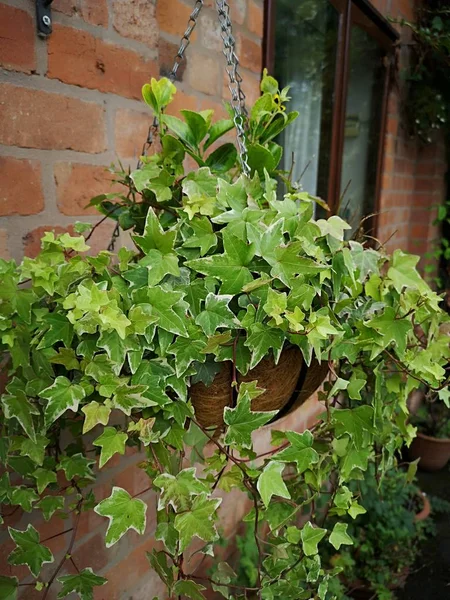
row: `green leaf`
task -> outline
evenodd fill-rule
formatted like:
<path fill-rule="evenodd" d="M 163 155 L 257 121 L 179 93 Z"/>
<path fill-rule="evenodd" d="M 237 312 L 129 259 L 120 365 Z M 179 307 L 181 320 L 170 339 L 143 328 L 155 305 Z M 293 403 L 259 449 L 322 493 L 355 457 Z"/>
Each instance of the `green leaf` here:
<path fill-rule="evenodd" d="M 168 353 L 173 354 L 175 358 L 176 377 L 181 377 L 186 371 L 192 363 L 192 362 L 197 361 L 201 363 L 206 360 L 206 356 L 203 352 L 206 346 L 205 340 L 188 338 L 177 337 L 174 343 L 168 348 Z"/>
<path fill-rule="evenodd" d="M 410 320 L 406 319 L 396 318 L 396 311 L 390 307 L 386 307 L 382 315 L 373 317 L 371 320 L 364 323 L 367 327 L 374 329 L 383 336 L 380 347 L 385 348 L 393 342 L 394 348 L 398 356 L 402 357 L 405 353 L 408 333 L 412 330 L 412 324 Z"/>
<path fill-rule="evenodd" d="M 49 347 L 57 342 L 61 342 L 68 348 L 70 348 L 73 337 L 73 327 L 66 317 L 64 315 L 56 313 L 50 313 L 44 317 L 43 321 L 49 325 L 49 329 L 44 335 L 37 348 L 40 349 Z"/>
<path fill-rule="evenodd" d="M 238 321 L 228 306 L 233 297 L 232 295 L 217 295 L 209 293 L 206 299 L 205 308 L 195 319 L 196 324 L 200 325 L 206 335 L 209 336 L 213 335 L 219 327 L 232 328 L 230 329 L 236 328 Z"/>
<path fill-rule="evenodd" d="M 176 92 L 176 87 L 168 78 L 163 77 L 158 80 L 151 78 L 151 82 L 145 84 L 142 88 L 142 95 L 145 102 L 158 114 L 171 102 Z"/>
<path fill-rule="evenodd" d="M 170 115 L 163 114 L 161 117 L 161 122 L 164 124 L 173 132 L 184 142 L 189 146 L 195 150 L 196 142 L 195 137 L 193 133 L 187 123 L 176 117 Z"/>
<path fill-rule="evenodd" d="M 360 406 L 354 409 L 332 409 L 332 418 L 335 425 L 335 433 L 338 438 L 344 435 L 349 435 L 353 440 L 357 449 L 364 447 L 367 436 L 375 432 L 374 421 L 374 409 L 370 406 Z"/>
<path fill-rule="evenodd" d="M 80 365 L 76 357 L 75 351 L 71 348 L 67 348 L 61 347 L 56 355 L 50 358 L 50 362 L 54 364 L 59 364 L 64 365 L 67 370 L 79 370 Z"/>
<path fill-rule="evenodd" d="M 341 545 L 353 545 L 353 539 L 348 535 L 347 531 L 348 523 L 336 523 L 330 536 L 329 541 L 337 551 L 340 549 Z"/>
<path fill-rule="evenodd" d="M 221 503 L 221 498 L 212 499 L 208 498 L 206 494 L 201 494 L 196 496 L 189 511 L 175 515 L 174 525 L 179 534 L 180 540 L 180 552 L 183 552 L 196 536 L 206 542 L 214 541 L 218 536 L 213 520 L 217 509 Z"/>
<path fill-rule="evenodd" d="M 392 281 L 393 285 L 397 292 L 401 293 L 404 287 L 409 287 L 414 288 L 424 292 L 427 288 L 427 286 L 417 271 L 416 267 L 420 257 L 404 253 L 400 250 L 395 250 L 392 256 L 391 265 L 388 271 L 388 276 Z"/>
<path fill-rule="evenodd" d="M 146 525 L 146 514 L 147 506 L 143 501 L 137 498 L 133 499 L 126 490 L 118 487 L 113 487 L 111 496 L 100 502 L 94 509 L 96 513 L 109 519 L 109 522 L 105 538 L 106 547 L 110 547 L 114 544 L 131 528 L 141 535 L 144 533 Z"/>
<path fill-rule="evenodd" d="M 57 478 L 56 473 L 47 469 L 42 468 L 38 468 L 37 470 L 33 472 L 33 476 L 36 480 L 36 486 L 39 494 L 42 494 L 43 492 L 50 483 L 57 483 Z"/>
<path fill-rule="evenodd" d="M 183 248 L 200 248 L 200 252 L 201 256 L 205 255 L 211 247 L 215 246 L 217 243 L 217 237 L 213 230 L 211 222 L 207 217 L 195 217 L 189 222 L 189 226 L 192 230 L 193 234 L 189 235 L 183 244 Z"/>
<path fill-rule="evenodd" d="M 28 456 L 34 462 L 39 466 L 43 464 L 45 454 L 45 450 L 50 441 L 49 439 L 41 435 L 36 435 L 36 441 L 27 438 L 23 439 L 21 446 L 21 452 L 22 456 Z"/>
<path fill-rule="evenodd" d="M 0 596 L 1 600 L 16 600 L 17 598 L 18 585 L 18 581 L 17 577 L 0 576 Z"/>
<path fill-rule="evenodd" d="M 183 206 L 190 219 L 194 218 L 195 214 L 213 216 L 216 208 L 217 182 L 217 178 L 211 174 L 209 167 L 203 167 L 195 171 L 190 172 L 184 179 L 182 184 L 182 188 L 185 195 L 183 198 Z"/>
<path fill-rule="evenodd" d="M 53 384 L 49 387 L 40 392 L 40 396 L 48 401 L 45 407 L 44 414 L 44 423 L 47 428 L 68 410 L 72 410 L 75 414 L 78 410 L 79 401 L 85 397 L 86 393 L 83 387 L 77 384 L 73 384 L 70 380 L 62 376 L 58 376 L 55 380 Z"/>
<path fill-rule="evenodd" d="M 159 283 L 168 275 L 172 275 L 176 277 L 180 276 L 180 271 L 178 263 L 178 258 L 176 254 L 172 253 L 162 254 L 159 250 L 151 249 L 144 258 L 140 261 L 139 265 L 147 267 L 148 271 L 148 285 L 153 286 Z"/>
<path fill-rule="evenodd" d="M 93 445 L 101 447 L 101 451 L 99 463 L 99 467 L 102 468 L 114 454 L 118 453 L 122 455 L 125 453 L 125 445 L 128 438 L 126 433 L 117 431 L 114 427 L 105 427 L 103 432 L 93 443 Z"/>
<path fill-rule="evenodd" d="M 254 250 L 253 246 L 246 243 L 225 229 L 223 232 L 224 253 L 193 260 L 186 262 L 187 266 L 205 275 L 210 275 L 218 278 L 223 283 L 220 292 L 223 294 L 239 294 L 242 290 L 243 286 L 253 281 L 253 277 L 250 271 L 247 267 L 251 261 L 254 255 Z"/>
<path fill-rule="evenodd" d="M 31 573 L 37 578 L 44 564 L 53 562 L 54 558 L 51 552 L 47 547 L 40 544 L 40 537 L 38 532 L 30 523 L 25 531 L 16 530 L 10 527 L 8 529 L 10 536 L 17 546 L 8 557 L 9 564 L 14 565 L 27 565 Z"/>
<path fill-rule="evenodd" d="M 161 288 L 158 287 L 154 288 L 149 288 L 147 292 L 150 306 L 150 314 L 155 317 L 159 327 L 171 333 L 187 337 L 188 336 L 184 320 L 177 314 L 173 308 L 182 298 L 182 293 L 174 291 L 166 291 Z"/>
<path fill-rule="evenodd" d="M 112 399 L 112 407 L 120 410 L 129 417 L 132 410 L 136 408 L 143 409 L 148 407 L 157 405 L 158 403 L 146 397 L 143 393 L 147 391 L 147 386 L 143 385 L 130 385 L 124 384 L 117 387 L 116 392 Z"/>
<path fill-rule="evenodd" d="M 94 596 L 93 591 L 93 587 L 101 586 L 108 582 L 106 579 L 93 573 L 92 569 L 89 567 L 74 575 L 66 575 L 58 577 L 57 581 L 62 584 L 61 590 L 58 594 L 57 598 L 65 598 L 71 594 L 74 593 L 78 594 L 80 600 L 93 600 Z"/>
<path fill-rule="evenodd" d="M 4 413 L 6 419 L 16 419 L 19 423 L 32 442 L 36 442 L 36 437 L 34 424 L 32 415 L 39 415 L 39 410 L 29 402 L 26 395 L 22 390 L 18 389 L 13 395 L 4 395 L 1 399 L 3 405 Z"/>
<path fill-rule="evenodd" d="M 95 401 L 93 401 L 88 404 L 82 407 L 81 410 L 84 414 L 85 418 L 83 426 L 83 435 L 99 424 L 106 426 L 108 423 L 111 410 L 110 408 Z"/>
<path fill-rule="evenodd" d="M 285 335 L 283 331 L 279 329 L 272 328 L 261 323 L 256 323 L 250 327 L 250 333 L 247 338 L 245 345 L 249 347 L 252 352 L 250 367 L 252 369 L 264 358 L 269 354 L 269 350 L 272 348 L 276 364 L 279 360 L 285 339 Z"/>
<path fill-rule="evenodd" d="M 150 250 L 155 249 L 160 251 L 162 255 L 168 254 L 173 252 L 175 237 L 176 239 L 176 231 L 164 231 L 153 209 L 149 207 L 146 218 L 146 221 L 143 234 L 142 236 L 132 236 L 138 247 L 142 249 L 145 254 L 148 254 Z"/>
<path fill-rule="evenodd" d="M 193 581 L 189 580 L 180 580 L 175 583 L 173 588 L 173 592 L 175 596 L 186 596 L 194 600 L 205 600 L 205 597 L 201 592 L 207 588 Z"/>
<path fill-rule="evenodd" d="M 35 489 L 20 486 L 18 487 L 13 487 L 11 495 L 11 504 L 20 506 L 25 512 L 31 512 L 33 509 L 33 503 L 37 501 L 39 497 L 34 490 Z"/>
<path fill-rule="evenodd" d="M 229 119 L 224 119 L 218 121 L 211 126 L 208 137 L 203 147 L 205 152 L 215 141 L 221 137 L 230 130 L 234 128 L 234 124 L 233 120 Z"/>
<path fill-rule="evenodd" d="M 95 464 L 95 460 L 88 459 L 80 453 L 78 453 L 71 456 L 65 456 L 60 460 L 59 469 L 64 471 L 67 479 L 69 481 L 76 477 L 89 479 L 93 479 L 93 476 L 91 467 Z"/>
<path fill-rule="evenodd" d="M 251 434 L 272 419 L 278 411 L 258 412 L 251 411 L 251 400 L 248 393 L 239 394 L 236 408 L 226 407 L 224 411 L 224 421 L 227 426 L 225 438 L 225 444 L 231 444 L 245 448 L 252 448 L 252 443 Z"/>
<path fill-rule="evenodd" d="M 200 114 L 196 112 L 188 110 L 182 110 L 180 111 L 189 127 L 192 137 L 194 141 L 194 145 L 197 149 L 207 132 L 208 128 L 208 124 L 206 119 Z"/>
<path fill-rule="evenodd" d="M 257 482 L 257 488 L 266 507 L 269 506 L 271 499 L 274 495 L 290 499 L 291 496 L 283 480 L 282 475 L 285 465 L 282 463 L 274 460 L 268 463 L 264 468 Z"/>
<path fill-rule="evenodd" d="M 52 496 L 48 495 L 41 499 L 39 503 L 37 503 L 35 507 L 40 509 L 42 512 L 45 520 L 48 522 L 56 511 L 64 509 L 64 496 Z"/>
<path fill-rule="evenodd" d="M 312 556 L 318 553 L 318 543 L 322 540 L 325 535 L 327 531 L 325 528 L 314 527 L 309 520 L 303 527 L 301 531 L 302 548 L 306 556 Z"/>
<path fill-rule="evenodd" d="M 286 462 L 292 462 L 296 464 L 298 473 L 301 474 L 319 461 L 319 455 L 313 447 L 314 438 L 310 431 L 308 430 L 300 434 L 296 432 L 288 431 L 285 434 L 291 445 L 280 452 L 274 455 L 273 459 L 277 461 Z"/>
<path fill-rule="evenodd" d="M 237 158 L 237 151 L 235 145 L 232 143 L 227 143 L 222 145 L 209 155 L 206 161 L 206 165 L 214 172 L 219 173 L 224 173 L 230 170 L 235 165 Z"/>
<path fill-rule="evenodd" d="M 203 492 L 208 492 L 209 488 L 196 477 L 196 469 L 193 467 L 181 470 L 176 476 L 166 473 L 161 474 L 153 480 L 154 485 L 162 490 L 158 502 L 158 510 L 163 510 L 166 506 L 171 505 L 177 511 L 183 511 L 188 509 L 191 503 L 191 497 L 199 494 Z"/>

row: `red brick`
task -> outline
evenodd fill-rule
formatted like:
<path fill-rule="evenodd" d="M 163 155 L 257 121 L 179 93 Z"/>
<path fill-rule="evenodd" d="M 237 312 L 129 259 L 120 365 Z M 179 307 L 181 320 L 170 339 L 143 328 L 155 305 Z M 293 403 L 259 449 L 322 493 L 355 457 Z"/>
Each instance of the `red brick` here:
<path fill-rule="evenodd" d="M 189 110 L 196 111 L 198 108 L 198 99 L 194 96 L 188 95 L 179 89 L 177 91 L 172 102 L 166 110 L 166 113 L 172 115 L 178 115 L 180 110 L 184 109 Z"/>
<path fill-rule="evenodd" d="M 133 550 L 130 554 L 120 561 L 120 568 L 114 566 L 103 575 L 108 579 L 108 583 L 98 589 L 96 600 L 119 600 L 130 596 L 128 592 L 144 577 L 149 586 L 149 592 L 146 598 L 150 598 L 154 596 L 154 592 L 153 579 L 159 586 L 159 578 L 152 570 L 147 559 L 146 552 L 150 552 L 158 543 L 154 540 L 153 536 L 149 536 L 144 542 Z"/>
<path fill-rule="evenodd" d="M 221 52 L 223 48 L 223 41 L 221 33 L 221 27 L 216 12 L 209 12 L 202 15 L 199 22 L 199 28 L 201 36 L 201 43 L 202 47 L 212 51 Z M 223 60 L 222 55 L 219 60 Z"/>
<path fill-rule="evenodd" d="M 249 38 L 239 33 L 238 35 L 237 53 L 242 67 L 247 68 L 256 73 L 260 73 L 261 69 L 262 55 L 262 51 L 261 46 Z"/>
<path fill-rule="evenodd" d="M 264 13 L 262 5 L 261 5 L 254 0 L 250 0 L 248 7 L 248 12 L 247 21 L 248 29 L 262 39 L 264 32 Z"/>
<path fill-rule="evenodd" d="M 54 150 L 69 149 L 94 153 L 105 151 L 105 135 L 104 112 L 103 107 L 91 102 L 87 102 L 61 95 L 19 87 L 8 84 L 0 84 L 0 111 L 2 115 L 2 120 L 0 124 L 0 144 Z"/>
<path fill-rule="evenodd" d="M 71 228 L 66 228 L 59 226 L 49 225 L 45 225 L 36 228 L 29 232 L 23 237 L 24 255 L 32 258 L 36 257 L 39 253 L 41 249 L 41 239 L 46 232 L 52 231 L 56 234 L 60 234 L 64 233 L 68 231 L 72 232 Z"/>
<path fill-rule="evenodd" d="M 417 177 L 415 180 L 415 191 L 422 193 L 427 193 L 433 192 L 436 185 L 436 181 L 432 178 L 422 177 Z"/>
<path fill-rule="evenodd" d="M 36 66 L 35 59 L 35 28 L 31 16 L 23 10 L 0 4 L 0 66 L 9 70 L 16 70 L 29 73 L 35 70 Z"/>
<path fill-rule="evenodd" d="M 212 56 L 195 52 L 191 52 L 190 63 L 187 70 L 188 74 L 189 83 L 192 88 L 208 95 L 214 95 L 218 94 L 219 88 L 219 78 L 223 68 L 222 60 Z"/>
<path fill-rule="evenodd" d="M 110 44 L 83 31 L 59 25 L 55 25 L 48 43 L 48 69 L 47 76 L 71 84 L 133 98 L 141 99 L 141 88 L 144 83 L 157 73 L 156 63 L 146 59 L 134 51 Z"/>
<path fill-rule="evenodd" d="M 57 193 L 57 200 L 59 209 L 63 214 L 71 216 L 98 215 L 98 211 L 95 207 L 85 208 L 92 198 L 103 193 L 109 193 L 114 191 L 111 185 L 112 174 L 108 173 L 105 166 L 90 165 L 86 164 L 60 162 L 55 164 L 54 169 L 54 175 Z M 122 186 L 116 186 L 114 189 L 122 191 Z"/>
<path fill-rule="evenodd" d="M 177 36 L 182 36 L 187 27 L 189 18 L 193 7 L 183 3 L 178 0 L 158 0 L 156 7 L 156 15 L 159 27 L 164 32 Z M 196 40 L 196 32 L 194 31 L 191 37 L 191 41 Z"/>
<path fill-rule="evenodd" d="M 149 127 L 152 122 L 152 118 L 150 111 L 143 113 L 127 109 L 117 109 L 115 116 L 115 149 L 120 158 L 136 158 L 140 156 L 143 144 L 147 136 Z"/>
<path fill-rule="evenodd" d="M 108 549 L 105 547 L 105 536 L 107 520 L 103 517 L 104 530 L 91 537 L 86 541 L 77 545 L 72 555 L 77 566 L 81 570 L 90 566 L 96 573 L 107 566 L 109 562 L 113 562 L 120 551 L 120 544 L 117 544 Z"/>
<path fill-rule="evenodd" d="M 245 20 L 247 0 L 235 0 L 230 3 L 230 17 L 233 24 L 243 25 Z M 205 7 L 212 8 L 216 9 L 216 0 L 204 0 Z"/>
<path fill-rule="evenodd" d="M 27 215 L 36 214 L 42 211 L 44 207 L 44 198 L 41 185 L 41 167 L 39 161 L 34 161 L 5 157 L 0 157 L 0 216 L 12 215 L 14 214 Z"/>
<path fill-rule="evenodd" d="M 10 256 L 8 248 L 8 233 L 6 229 L 0 229 L 0 259 L 9 260 Z M 3 393 L 4 389 L 3 391 L 1 380 L 0 382 L 0 394 Z M 0 377 L 1 379 L 1 374 Z"/>
<path fill-rule="evenodd" d="M 120 35 L 137 40 L 153 48 L 157 46 L 159 32 L 156 17 L 154 4 L 146 0 L 114 0 L 113 7 L 113 24 L 114 28 Z"/>
<path fill-rule="evenodd" d="M 87 22 L 94 25 L 98 25 L 106 27 L 108 26 L 108 9 L 107 0 L 82 0 L 77 2 L 77 0 L 54 0 L 51 8 L 69 16 L 78 16 Z"/>
<path fill-rule="evenodd" d="M 129 494 L 133 496 L 142 492 L 149 486 L 149 480 L 147 475 L 143 469 L 139 468 L 137 464 L 132 464 L 119 473 L 115 474 L 113 480 L 113 485 L 120 487 L 126 490 Z"/>

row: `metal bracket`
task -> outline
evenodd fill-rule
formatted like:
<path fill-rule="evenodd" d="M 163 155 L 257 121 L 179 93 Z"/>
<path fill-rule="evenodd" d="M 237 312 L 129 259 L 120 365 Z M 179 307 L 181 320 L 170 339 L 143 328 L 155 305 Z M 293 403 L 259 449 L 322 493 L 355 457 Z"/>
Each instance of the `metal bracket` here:
<path fill-rule="evenodd" d="M 52 0 L 36 0 L 36 12 L 37 32 L 40 37 L 48 37 L 52 32 L 51 8 Z"/>

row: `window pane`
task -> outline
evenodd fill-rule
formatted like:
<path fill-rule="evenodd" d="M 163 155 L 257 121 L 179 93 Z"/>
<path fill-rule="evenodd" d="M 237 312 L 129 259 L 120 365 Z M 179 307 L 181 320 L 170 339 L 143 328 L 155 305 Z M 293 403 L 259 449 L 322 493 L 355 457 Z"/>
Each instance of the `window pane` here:
<path fill-rule="evenodd" d="M 352 225 L 353 231 L 357 229 L 363 217 L 373 213 L 375 206 L 378 154 L 380 139 L 382 105 L 384 90 L 384 72 L 383 59 L 384 53 L 377 41 L 358 25 L 353 25 L 351 30 L 349 76 L 347 95 L 345 133 L 342 165 L 340 215 Z M 348 235 L 353 235 L 349 230 Z"/>
<path fill-rule="evenodd" d="M 328 0 L 304 0 L 300 2 L 289 0 L 277 0 L 275 18 L 275 76 L 282 87 L 289 85 L 291 100 L 289 110 L 297 110 L 300 114 L 298 118 L 281 137 L 279 143 L 285 148 L 281 168 L 287 171 L 291 169 L 293 152 L 295 161 L 292 174 L 292 181 L 297 181 L 301 178 L 303 189 L 326 198 L 328 179 L 331 143 L 333 95 L 337 49 L 339 13 Z"/>

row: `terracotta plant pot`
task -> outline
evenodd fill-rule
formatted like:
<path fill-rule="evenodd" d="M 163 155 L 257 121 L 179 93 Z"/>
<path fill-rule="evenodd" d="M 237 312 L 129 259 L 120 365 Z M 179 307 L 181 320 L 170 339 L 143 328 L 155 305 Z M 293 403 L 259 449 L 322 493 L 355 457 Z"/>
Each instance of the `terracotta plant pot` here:
<path fill-rule="evenodd" d="M 450 438 L 436 438 L 420 433 L 418 433 L 409 450 L 409 455 L 412 461 L 420 457 L 419 465 L 421 469 L 428 471 L 437 471 L 445 467 L 450 458 Z"/>
<path fill-rule="evenodd" d="M 429 517 L 431 510 L 431 505 L 429 500 L 426 495 L 422 492 L 420 490 L 419 495 L 423 504 L 422 505 L 422 510 L 415 515 L 415 521 L 418 522 L 422 521 Z"/>
<path fill-rule="evenodd" d="M 267 411 L 276 410 L 280 411 L 278 417 L 284 416 L 296 408 L 314 393 L 323 381 L 328 371 L 328 365 L 313 362 L 309 368 L 304 363 L 301 351 L 296 347 L 291 347 L 283 351 L 277 365 L 271 356 L 264 359 L 245 376 L 237 374 L 238 383 L 256 380 L 259 387 L 265 389 L 264 394 L 252 400 L 252 411 Z M 234 398 L 232 386 L 232 364 L 226 361 L 210 386 L 206 386 L 202 383 L 194 384 L 190 390 L 190 397 L 195 410 L 196 417 L 200 424 L 206 427 L 222 427 L 224 407 L 233 405 Z"/>

